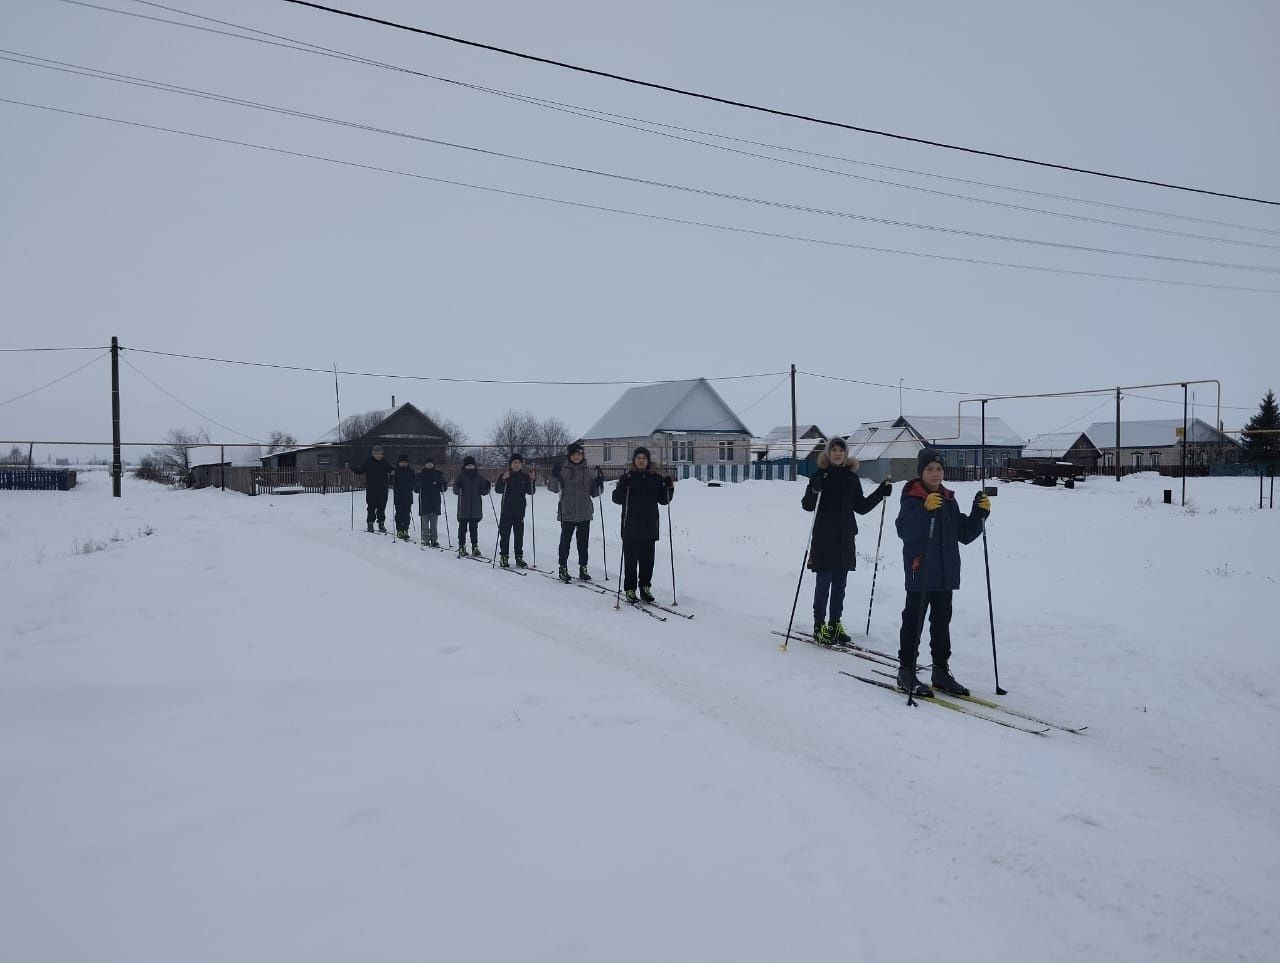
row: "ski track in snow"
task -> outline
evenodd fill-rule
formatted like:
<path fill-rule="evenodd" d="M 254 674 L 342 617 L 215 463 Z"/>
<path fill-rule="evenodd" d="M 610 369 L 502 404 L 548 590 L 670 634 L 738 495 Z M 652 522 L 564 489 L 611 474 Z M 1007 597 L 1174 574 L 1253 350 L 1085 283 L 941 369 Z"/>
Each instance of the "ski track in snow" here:
<path fill-rule="evenodd" d="M 808 523 L 790 483 L 752 483 L 713 490 L 682 482 L 673 505 L 681 607 L 698 618 L 657 623 L 599 596 L 537 577 L 517 579 L 348 527 L 348 496 L 260 496 L 174 491 L 128 479 L 123 500 L 111 500 L 106 477 L 88 472 L 73 493 L 2 493 L 0 560 L 9 629 L 0 646 L 0 929 L 20 960 L 168 959 L 901 960 L 945 950 L 948 960 L 1265 960 L 1273 951 L 1278 880 L 1274 617 L 1278 513 L 1249 511 L 1248 479 L 1190 480 L 1197 512 L 1143 503 L 1167 482 L 1150 476 L 1094 481 L 1072 492 L 1003 485 L 988 527 L 1005 703 L 1090 730 L 1038 739 L 874 690 L 838 674 L 868 664 L 798 643 L 783 655 L 769 629 L 785 627 Z M 964 585 L 956 597 L 953 668 L 979 695 L 992 695 L 981 545 L 964 547 Z M 889 512 L 871 637 L 879 649 L 895 649 L 902 566 Z M 856 638 L 865 623 L 870 570 L 851 574 L 845 621 Z M 554 498 L 536 498 L 544 569 L 554 564 Z M 665 524 L 654 583 L 660 601 L 671 600 Z M 873 553 L 879 512 L 860 518 L 859 552 Z M 616 513 L 608 514 L 610 575 L 617 577 Z M 806 625 L 813 582 L 806 580 L 796 618 Z M 593 574 L 601 578 L 598 519 L 591 540 Z"/>

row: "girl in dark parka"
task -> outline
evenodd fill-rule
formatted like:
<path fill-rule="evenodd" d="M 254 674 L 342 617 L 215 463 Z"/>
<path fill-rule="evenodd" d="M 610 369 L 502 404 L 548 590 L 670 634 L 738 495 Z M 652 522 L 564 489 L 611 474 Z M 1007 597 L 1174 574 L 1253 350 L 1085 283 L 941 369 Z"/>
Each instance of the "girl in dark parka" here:
<path fill-rule="evenodd" d="M 986 494 L 979 490 L 969 515 L 962 514 L 954 493 L 943 485 L 944 467 L 940 452 L 924 448 L 917 457 L 918 477 L 904 488 L 896 527 L 902 542 L 907 595 L 901 623 L 898 684 L 902 690 L 917 695 L 932 696 L 927 686 L 917 682 L 915 675 L 920 639 L 927 610 L 930 630 L 933 687 L 946 693 L 967 696 L 970 691 L 955 680 L 948 669 L 951 652 L 949 626 L 952 615 L 952 594 L 960 585 L 960 544 L 969 544 L 980 536 L 991 506 Z"/>
<path fill-rule="evenodd" d="M 623 548 L 624 588 L 627 600 L 633 603 L 640 601 L 651 602 L 655 601 L 651 588 L 656 544 L 660 536 L 660 506 L 669 504 L 674 492 L 674 479 L 668 475 L 660 475 L 651 468 L 649 450 L 642 446 L 635 449 L 630 469 L 620 477 L 612 494 L 613 502 L 623 507 L 621 530 Z"/>
<path fill-rule="evenodd" d="M 808 566 L 816 575 L 814 602 L 814 637 L 822 644 L 851 641 L 841 622 L 848 572 L 856 568 L 855 536 L 858 530 L 855 514 L 867 514 L 892 492 L 892 484 L 888 478 L 869 495 L 864 496 L 860 479 L 857 474 L 858 462 L 848 457 L 845 440 L 837 437 L 829 439 L 825 451 L 818 456 L 818 471 L 812 476 L 802 499 L 803 510 L 811 512 L 816 510 Z"/>

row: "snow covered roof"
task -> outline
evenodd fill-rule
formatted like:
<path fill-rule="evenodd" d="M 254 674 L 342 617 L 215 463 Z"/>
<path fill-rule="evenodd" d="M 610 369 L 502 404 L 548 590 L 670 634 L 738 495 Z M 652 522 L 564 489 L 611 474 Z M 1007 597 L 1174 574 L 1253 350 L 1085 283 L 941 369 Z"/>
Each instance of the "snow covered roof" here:
<path fill-rule="evenodd" d="M 789 445 L 792 433 L 792 427 L 789 423 L 772 429 L 764 436 L 763 441 L 771 443 L 785 440 Z M 796 439 L 805 439 L 815 437 L 827 437 L 817 425 L 796 425 Z"/>
<path fill-rule="evenodd" d="M 1024 458 L 1061 458 L 1080 440 L 1082 432 L 1076 431 L 1072 432 L 1047 433 L 1036 436 L 1029 441 L 1023 451 Z"/>
<path fill-rule="evenodd" d="M 226 446 L 206 445 L 187 449 L 190 468 L 213 466 L 225 464 L 232 467 L 260 467 L 262 454 L 260 445 Z"/>
<path fill-rule="evenodd" d="M 904 416 L 893 424 L 903 423 L 909 427 L 924 441 L 938 444 L 943 447 L 980 446 L 983 440 L 982 425 L 983 419 L 979 416 L 949 416 Z M 988 447 L 1022 447 L 1026 440 L 1018 434 L 1000 418 L 988 415 L 985 420 L 985 442 Z"/>
<path fill-rule="evenodd" d="M 1171 419 L 1132 421 L 1122 421 L 1120 428 L 1120 448 L 1155 448 L 1175 446 L 1181 442 L 1176 433 L 1184 424 L 1181 418 Z M 1188 423 L 1189 443 L 1235 443 L 1230 437 L 1218 431 L 1197 417 Z M 1115 421 L 1104 421 L 1091 424 L 1086 432 L 1095 445 L 1102 450 L 1116 447 Z"/>
<path fill-rule="evenodd" d="M 751 432 L 706 380 L 700 379 L 657 383 L 629 388 L 581 438 L 585 440 L 647 437 L 661 431 L 735 433 L 751 436 Z"/>
<path fill-rule="evenodd" d="M 893 428 L 872 428 L 864 426 L 848 438 L 849 454 L 860 462 L 867 463 L 883 459 L 914 459 L 923 446 L 905 427 Z"/>

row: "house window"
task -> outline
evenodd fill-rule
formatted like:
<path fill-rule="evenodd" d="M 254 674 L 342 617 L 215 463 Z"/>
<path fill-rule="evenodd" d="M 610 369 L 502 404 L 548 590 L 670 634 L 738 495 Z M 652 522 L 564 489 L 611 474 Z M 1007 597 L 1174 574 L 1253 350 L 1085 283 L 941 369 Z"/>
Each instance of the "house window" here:
<path fill-rule="evenodd" d="M 322 468 L 328 468 L 332 466 L 332 455 L 317 455 L 317 467 Z"/>
<path fill-rule="evenodd" d="M 734 446 L 732 441 L 723 441 L 719 443 L 719 461 L 735 461 Z"/>
<path fill-rule="evenodd" d="M 607 463 L 612 462 L 612 445 L 608 443 L 604 443 L 602 447 L 602 462 Z"/>
<path fill-rule="evenodd" d="M 1132 463 L 1134 468 L 1139 470 L 1143 465 L 1143 452 L 1134 452 L 1132 455 Z"/>
<path fill-rule="evenodd" d="M 1157 451 L 1153 451 L 1150 455 L 1150 462 L 1152 466 L 1158 468 L 1161 462 L 1161 453 Z"/>
<path fill-rule="evenodd" d="M 956 453 L 959 467 L 965 467 L 967 463 L 967 452 L 962 450 Z"/>
<path fill-rule="evenodd" d="M 686 440 L 680 440 L 678 441 L 673 441 L 671 448 L 673 462 L 689 462 L 693 461 L 693 447 L 692 443 Z"/>
<path fill-rule="evenodd" d="M 1114 452 L 1108 451 L 1103 454 L 1103 467 L 1109 470 L 1114 467 Z"/>

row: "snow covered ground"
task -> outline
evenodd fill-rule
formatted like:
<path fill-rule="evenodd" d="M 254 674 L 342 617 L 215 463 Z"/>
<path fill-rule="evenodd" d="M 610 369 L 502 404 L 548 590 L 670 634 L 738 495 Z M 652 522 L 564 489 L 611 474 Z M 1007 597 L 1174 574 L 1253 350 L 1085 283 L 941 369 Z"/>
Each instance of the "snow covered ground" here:
<path fill-rule="evenodd" d="M 1256 479 L 1191 479 L 1194 512 L 1159 504 L 1163 478 L 1096 479 L 1073 491 L 1002 485 L 988 528 L 1004 702 L 1056 720 L 1089 724 L 1087 734 L 1024 735 L 864 685 L 837 672 L 874 670 L 872 664 L 796 642 L 783 654 L 768 629 L 785 626 L 808 526 L 795 485 L 768 481 L 716 488 L 681 482 L 673 508 L 680 607 L 697 618 L 660 623 L 597 595 L 350 531 L 348 495 L 261 497 L 174 490 L 131 480 L 117 501 L 104 474 L 85 474 L 74 492 L 0 493 L 0 958 L 13 961 L 778 960 L 1068 960 L 1180 961 L 1275 960 L 1280 892 L 1279 646 L 1280 512 L 1256 510 Z M 954 672 L 980 695 L 993 694 L 981 542 L 965 549 L 965 580 L 956 602 Z M 902 564 L 890 512 L 871 634 L 880 648 L 895 648 Z M 879 513 L 864 518 L 845 622 L 863 629 Z M 537 562 L 554 564 L 554 501 L 537 495 Z M 655 583 L 663 602 L 671 593 L 665 530 Z M 610 575 L 617 566 L 616 511 L 607 504 Z M 602 575 L 598 526 L 592 567 Z M 809 580 L 797 621 L 808 621 Z"/>

